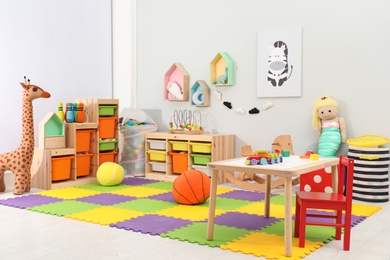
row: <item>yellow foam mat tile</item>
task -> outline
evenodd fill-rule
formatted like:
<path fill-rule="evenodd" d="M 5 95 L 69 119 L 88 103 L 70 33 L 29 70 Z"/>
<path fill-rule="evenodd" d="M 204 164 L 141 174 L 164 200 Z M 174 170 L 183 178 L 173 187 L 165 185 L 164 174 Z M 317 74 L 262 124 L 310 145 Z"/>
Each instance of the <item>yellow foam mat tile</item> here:
<path fill-rule="evenodd" d="M 382 209 L 382 207 L 380 206 L 365 205 L 361 204 L 357 204 L 353 203 L 352 208 L 352 214 L 355 215 L 360 216 L 364 216 L 368 217 L 372 215 Z"/>
<path fill-rule="evenodd" d="M 207 220 L 208 216 L 208 209 L 207 207 L 188 205 L 178 205 L 173 207 L 155 212 L 155 214 L 162 216 L 177 218 L 185 219 L 187 220 L 198 221 Z M 226 212 L 227 211 L 223 210 L 216 209 L 215 214 L 217 216 L 222 214 Z"/>
<path fill-rule="evenodd" d="M 51 190 L 47 190 L 39 192 L 37 194 L 45 196 L 53 197 L 63 199 L 74 199 L 95 195 L 102 193 L 100 192 L 91 190 L 81 189 L 73 187 L 69 187 L 65 188 Z"/>
<path fill-rule="evenodd" d="M 219 195 L 229 192 L 233 191 L 236 189 L 221 187 L 217 187 L 217 195 Z"/>
<path fill-rule="evenodd" d="M 110 192 L 113 194 L 128 196 L 132 196 L 134 197 L 141 198 L 156 195 L 168 192 L 165 190 L 147 187 L 137 186 L 136 186 L 128 188 L 114 191 Z"/>
<path fill-rule="evenodd" d="M 76 220 L 82 221 L 89 222 L 102 225 L 107 225 L 134 218 L 145 215 L 143 213 L 134 211 L 126 209 L 118 208 L 110 206 L 102 206 L 102 207 L 82 212 L 66 215 L 65 217 Z"/>
<path fill-rule="evenodd" d="M 255 214 L 263 216 L 264 214 L 264 208 L 265 203 L 263 202 L 255 202 L 248 205 L 242 207 L 236 210 L 235 211 L 243 213 Z M 280 205 L 277 205 L 273 204 L 270 208 L 270 217 L 280 218 L 284 218 L 284 206 Z M 295 210 L 294 206 L 292 209 L 292 213 L 294 214 Z"/>
<path fill-rule="evenodd" d="M 301 249 L 298 245 L 298 238 L 293 238 L 292 243 L 292 256 L 287 258 L 284 254 L 284 237 L 275 235 L 258 232 L 253 232 L 241 238 L 220 246 L 222 249 L 229 250 L 236 252 L 240 252 L 246 254 L 251 254 L 260 257 L 265 257 L 269 259 L 297 260 L 303 258 L 323 245 L 323 242 L 313 242 L 305 239 L 305 247 Z"/>

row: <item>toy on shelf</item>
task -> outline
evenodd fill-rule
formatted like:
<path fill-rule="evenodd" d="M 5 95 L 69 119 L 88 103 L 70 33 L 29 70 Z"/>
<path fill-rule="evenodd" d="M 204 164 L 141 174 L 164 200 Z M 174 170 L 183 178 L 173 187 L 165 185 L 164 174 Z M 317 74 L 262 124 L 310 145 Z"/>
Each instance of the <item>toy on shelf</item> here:
<path fill-rule="evenodd" d="M 65 119 L 65 114 L 63 110 L 63 104 L 64 103 L 60 102 L 58 104 L 58 110 L 57 114 L 61 121 L 63 122 Z"/>
<path fill-rule="evenodd" d="M 190 110 L 185 109 L 183 110 L 175 110 L 173 114 L 169 123 L 169 133 L 184 134 L 203 134 L 204 132 L 202 125 L 202 120 L 200 111 L 196 110 L 193 112 Z"/>
<path fill-rule="evenodd" d="M 0 155 L 0 191 L 4 192 L 6 188 L 4 181 L 4 173 L 8 170 L 14 172 L 14 186 L 13 193 L 16 195 L 20 195 L 25 192 L 29 192 L 31 187 L 31 174 L 30 170 L 34 152 L 34 135 L 33 108 L 32 101 L 39 98 L 49 98 L 51 95 L 38 86 L 30 84 L 30 79 L 26 81 L 26 77 L 24 77 L 24 82 L 19 83 L 24 89 L 23 93 L 22 108 L 22 140 L 20 145 L 16 150 Z"/>
<path fill-rule="evenodd" d="M 279 149 L 274 151 L 260 150 L 256 150 L 256 151 L 246 158 L 245 163 L 247 165 L 261 165 L 274 164 L 278 164 L 283 162 L 283 158 L 282 154 Z"/>
<path fill-rule="evenodd" d="M 76 103 L 72 102 L 74 103 L 66 103 L 66 108 L 65 113 L 63 116 L 63 120 L 68 123 L 82 123 L 86 122 L 86 114 L 85 107 L 84 103 L 78 102 L 80 103 Z M 58 103 L 58 114 L 60 118 L 61 120 L 62 118 L 62 114 L 60 109 L 62 109 L 62 102 Z"/>
<path fill-rule="evenodd" d="M 76 103 L 75 122 L 76 121 L 78 123 L 82 123 L 86 120 L 85 119 L 84 104 L 82 103 Z"/>

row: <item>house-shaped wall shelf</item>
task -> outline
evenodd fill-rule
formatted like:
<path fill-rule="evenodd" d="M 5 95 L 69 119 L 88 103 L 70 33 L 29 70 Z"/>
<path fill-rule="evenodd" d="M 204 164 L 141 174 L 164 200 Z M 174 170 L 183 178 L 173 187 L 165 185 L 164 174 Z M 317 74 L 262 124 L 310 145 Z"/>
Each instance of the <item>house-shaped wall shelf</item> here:
<path fill-rule="evenodd" d="M 174 63 L 165 74 L 164 83 L 164 99 L 172 101 L 188 101 L 189 97 L 189 75 L 182 65 L 179 63 Z"/>
<path fill-rule="evenodd" d="M 39 124 L 38 126 L 39 136 L 39 147 L 44 149 L 63 148 L 65 147 L 65 128 L 64 121 L 63 123 L 57 114 L 53 112 L 49 112 Z"/>
<path fill-rule="evenodd" d="M 191 99 L 191 105 L 199 106 L 200 107 L 205 106 L 209 106 L 209 88 L 206 83 L 202 80 L 197 80 L 191 88 L 191 95 L 190 93 Z"/>
<path fill-rule="evenodd" d="M 230 58 L 229 58 L 225 52 L 219 52 L 211 62 L 210 65 L 210 84 L 218 86 L 229 86 L 234 85 L 234 65 Z"/>

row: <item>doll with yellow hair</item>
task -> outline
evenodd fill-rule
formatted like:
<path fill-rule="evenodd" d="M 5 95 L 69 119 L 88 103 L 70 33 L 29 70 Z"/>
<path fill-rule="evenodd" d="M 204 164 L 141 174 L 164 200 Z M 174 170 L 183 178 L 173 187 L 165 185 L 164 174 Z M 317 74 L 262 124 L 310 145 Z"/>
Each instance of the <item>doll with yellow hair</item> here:
<path fill-rule="evenodd" d="M 314 106 L 313 111 L 313 115 L 312 124 L 314 128 L 317 132 L 319 139 L 318 150 L 318 154 L 324 156 L 334 156 L 338 150 L 342 141 L 344 144 L 346 141 L 346 126 L 344 118 L 338 116 L 338 105 L 336 101 L 328 96 L 324 96 L 317 99 Z"/>

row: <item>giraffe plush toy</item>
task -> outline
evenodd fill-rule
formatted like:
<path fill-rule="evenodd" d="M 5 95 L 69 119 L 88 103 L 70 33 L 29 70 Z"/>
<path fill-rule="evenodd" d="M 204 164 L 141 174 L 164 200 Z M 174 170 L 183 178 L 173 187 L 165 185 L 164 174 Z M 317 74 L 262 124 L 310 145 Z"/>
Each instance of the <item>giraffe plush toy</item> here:
<path fill-rule="evenodd" d="M 16 150 L 6 153 L 0 155 L 0 192 L 4 192 L 6 188 L 4 180 L 4 173 L 8 170 L 14 173 L 14 187 L 13 192 L 16 196 L 30 191 L 31 185 L 31 174 L 30 170 L 34 151 L 34 133 L 33 110 L 32 101 L 38 98 L 49 98 L 50 94 L 38 86 L 30 84 L 30 80 L 26 81 L 26 76 L 23 82 L 20 83 L 24 89 L 23 93 L 22 108 L 22 140 L 20 145 Z"/>

